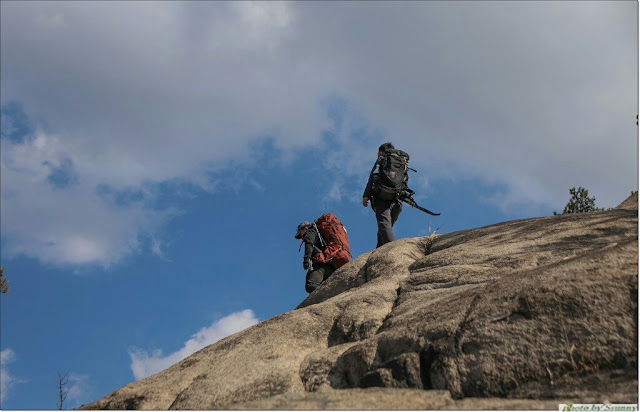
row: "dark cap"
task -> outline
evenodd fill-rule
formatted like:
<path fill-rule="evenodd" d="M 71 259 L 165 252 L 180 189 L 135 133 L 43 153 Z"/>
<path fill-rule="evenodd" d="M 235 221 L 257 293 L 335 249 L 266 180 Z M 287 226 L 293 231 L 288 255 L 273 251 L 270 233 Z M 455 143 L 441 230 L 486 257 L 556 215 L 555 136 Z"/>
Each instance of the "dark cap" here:
<path fill-rule="evenodd" d="M 295 235 L 295 239 L 299 239 L 302 237 L 300 233 L 302 229 L 306 228 L 311 226 L 311 223 L 306 221 L 303 221 L 298 225 L 297 230 Z"/>

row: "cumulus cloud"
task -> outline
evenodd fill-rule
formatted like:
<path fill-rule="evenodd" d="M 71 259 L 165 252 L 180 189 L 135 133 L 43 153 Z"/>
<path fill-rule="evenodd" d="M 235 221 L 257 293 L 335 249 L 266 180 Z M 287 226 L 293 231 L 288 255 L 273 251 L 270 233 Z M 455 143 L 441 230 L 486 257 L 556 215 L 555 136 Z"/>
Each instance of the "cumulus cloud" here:
<path fill-rule="evenodd" d="M 15 352 L 10 349 L 6 349 L 0 352 L 0 402 L 2 402 L 6 399 L 11 388 L 14 384 L 22 382 L 21 380 L 15 378 L 9 371 L 7 365 L 15 361 L 16 359 Z"/>
<path fill-rule="evenodd" d="M 2 178 L 5 183 L 1 194 L 2 208 L 3 234 L 8 241 L 5 245 L 5 251 L 10 255 L 36 256 L 46 262 L 79 264 L 96 263 L 108 266 L 130 253 L 139 250 L 141 238 L 148 237 L 171 214 L 171 210 L 159 211 L 148 210 L 140 201 L 124 206 L 119 206 L 97 193 L 94 181 L 84 173 L 82 167 L 75 183 L 69 184 L 68 172 L 57 167 L 61 165 L 77 165 L 74 155 L 58 137 L 39 133 L 21 143 L 3 141 L 2 160 Z M 157 240 L 153 239 L 153 248 L 158 250 Z"/>
<path fill-rule="evenodd" d="M 87 401 L 91 398 L 91 392 L 93 388 L 90 382 L 90 376 L 81 374 L 69 373 L 69 382 L 67 398 L 67 404 L 72 404 L 76 406 L 76 407 Z"/>
<path fill-rule="evenodd" d="M 504 185 L 507 192 L 490 197 L 504 208 L 530 203 L 561 208 L 571 186 L 586 186 L 602 206 L 612 206 L 637 187 L 636 89 L 628 86 L 637 82 L 637 2 L 132 2 L 125 5 L 105 2 L 1 2 L 2 103 L 19 100 L 32 119 L 41 119 L 48 126 L 44 148 L 32 142 L 17 142 L 3 157 L 2 186 L 25 205 L 36 202 L 46 179 L 55 186 L 41 199 L 71 212 L 50 215 L 69 225 L 73 203 L 95 206 L 96 216 L 109 222 L 110 236 L 95 235 L 104 227 L 94 225 L 65 237 L 74 254 L 48 253 L 49 241 L 33 229 L 11 228 L 12 248 L 53 262 L 114 262 L 138 248 L 136 233 L 149 232 L 161 220 L 152 209 L 134 205 L 117 209 L 95 196 L 97 186 L 115 190 L 138 190 L 154 183 L 180 180 L 215 190 L 208 173 L 229 166 L 229 160 L 249 163 L 251 143 L 268 136 L 287 159 L 298 149 L 322 145 L 324 132 L 334 131 L 348 162 L 336 162 L 335 174 L 346 179 L 330 194 L 335 200 L 344 199 L 340 187 L 367 174 L 377 144 L 388 139 L 411 154 L 413 165 L 433 182 L 437 180 L 475 178 Z M 3 211 L 3 222 L 33 220 L 33 206 Z M 379 140 L 358 138 L 363 127 Z"/>
<path fill-rule="evenodd" d="M 341 45 L 335 48 L 313 49 L 316 56 L 346 70 L 337 80 L 342 90 L 350 90 L 353 101 L 359 102 L 361 111 L 386 129 L 386 136 L 412 154 L 412 162 L 436 178 L 444 175 L 469 176 L 506 183 L 520 201 L 553 204 L 565 199 L 567 188 L 577 184 L 586 185 L 603 200 L 618 201 L 636 186 L 636 149 L 634 115 L 636 94 L 622 79 L 634 82 L 634 23 L 629 8 L 621 4 L 612 7 L 599 3 L 459 3 L 430 2 L 410 4 L 405 8 L 383 3 L 368 7 L 350 3 L 317 8 L 318 15 L 303 14 L 306 35 L 326 33 L 328 43 Z M 360 23 L 349 28 L 335 15 L 350 16 L 357 12 Z M 536 192 L 529 192 L 523 184 L 526 180 L 534 182 Z M 316 19 L 330 25 L 321 28 Z M 379 27 L 394 27 L 390 31 Z M 350 55 L 346 50 L 358 50 Z"/>
<path fill-rule="evenodd" d="M 139 380 L 161 371 L 189 356 L 199 350 L 225 337 L 243 330 L 257 323 L 258 320 L 252 310 L 249 309 L 233 313 L 214 322 L 209 326 L 203 328 L 186 341 L 181 349 L 165 356 L 162 350 L 157 349 L 150 352 L 137 348 L 132 348 L 129 352 L 131 360 L 131 369 L 136 380 Z"/>

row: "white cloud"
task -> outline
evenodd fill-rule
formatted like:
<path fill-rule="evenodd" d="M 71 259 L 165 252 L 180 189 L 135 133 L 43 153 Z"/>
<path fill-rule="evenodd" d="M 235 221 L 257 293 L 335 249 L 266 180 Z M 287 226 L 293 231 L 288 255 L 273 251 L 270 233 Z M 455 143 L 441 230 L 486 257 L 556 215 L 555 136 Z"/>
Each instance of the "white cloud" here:
<path fill-rule="evenodd" d="M 6 399 L 11 388 L 14 384 L 22 382 L 21 380 L 15 378 L 8 370 L 7 365 L 15 361 L 16 357 L 14 351 L 10 349 L 6 349 L 0 352 L 0 403 Z"/>
<path fill-rule="evenodd" d="M 139 380 L 163 370 L 189 356 L 199 350 L 225 337 L 239 332 L 259 322 L 252 310 L 247 309 L 239 312 L 233 313 L 214 322 L 209 326 L 203 328 L 186 341 L 181 349 L 164 357 L 162 350 L 157 349 L 150 352 L 137 348 L 132 348 L 129 352 L 131 359 L 131 369 L 136 380 Z"/>
<path fill-rule="evenodd" d="M 164 258 L 164 255 L 161 248 L 162 244 L 162 242 L 153 236 L 151 239 L 151 250 L 154 255 Z"/>
<path fill-rule="evenodd" d="M 77 374 L 71 373 L 69 376 L 69 385 L 67 388 L 69 391 L 67 395 L 67 400 L 66 404 L 70 405 L 74 405 L 76 407 L 90 399 L 92 389 L 92 385 L 90 383 L 90 376 L 88 375 Z"/>
<path fill-rule="evenodd" d="M 341 183 L 337 181 L 334 181 L 329 188 L 328 194 L 327 197 L 329 200 L 335 201 L 339 201 L 343 198 L 344 194 L 344 189 Z"/>
<path fill-rule="evenodd" d="M 140 237 L 149 237 L 166 219 L 173 211 L 148 211 L 140 201 L 126 206 L 116 206 L 96 193 L 96 183 L 82 168 L 78 168 L 79 180 L 69 187 L 59 188 L 50 182 L 52 169 L 65 158 L 74 159 L 74 154 L 64 146 L 59 138 L 39 132 L 23 143 L 3 142 L 2 159 L 2 170 L 3 189 L 1 193 L 2 206 L 3 235 L 9 240 L 4 246 L 8 255 L 21 255 L 36 256 L 45 262 L 80 264 L 97 263 L 107 266 L 140 249 Z"/>
<path fill-rule="evenodd" d="M 271 50 L 277 46 L 281 32 L 287 28 L 291 21 L 291 11 L 285 2 L 274 2 L 267 4 L 260 1 L 244 1 L 232 3 L 241 17 L 242 25 L 248 39 L 252 40 L 255 47 L 267 47 Z"/>
<path fill-rule="evenodd" d="M 2 103 L 18 100 L 33 119 L 42 119 L 57 135 L 19 145 L 2 145 L 3 222 L 17 222 L 2 232 L 9 235 L 8 249 L 58 263 L 112 263 L 140 249 L 139 235 L 161 227 L 165 216 L 135 203 L 125 208 L 114 207 L 95 195 L 97 185 L 107 185 L 115 190 L 138 190 L 150 184 L 180 179 L 213 191 L 218 183 L 207 178 L 209 171 L 249 162 L 251 142 L 269 135 L 285 159 L 300 148 L 319 147 L 324 130 L 336 131 L 344 155 L 335 163 L 341 186 L 361 188 L 378 144 L 388 139 L 412 155 L 412 165 L 431 180 L 476 178 L 505 185 L 508 192 L 492 198 L 502 205 L 541 204 L 561 208 L 571 186 L 587 187 L 602 207 L 613 206 L 637 187 L 637 91 L 627 86 L 637 81 L 637 3 L 625 2 L 130 2 L 123 5 L 106 2 L 1 2 Z M 52 169 L 63 165 L 70 158 L 78 179 L 71 187 L 55 191 L 43 185 Z M 342 102 L 343 121 L 337 126 L 326 118 L 333 101 Z M 363 127 L 380 141 L 358 140 L 357 133 Z M 62 230 L 63 238 L 52 247 L 46 233 Z M 31 30 L 33 21 L 57 30 Z M 45 230 L 41 231 L 29 222 L 44 221 Z M 332 196 L 344 198 L 337 185 Z"/>

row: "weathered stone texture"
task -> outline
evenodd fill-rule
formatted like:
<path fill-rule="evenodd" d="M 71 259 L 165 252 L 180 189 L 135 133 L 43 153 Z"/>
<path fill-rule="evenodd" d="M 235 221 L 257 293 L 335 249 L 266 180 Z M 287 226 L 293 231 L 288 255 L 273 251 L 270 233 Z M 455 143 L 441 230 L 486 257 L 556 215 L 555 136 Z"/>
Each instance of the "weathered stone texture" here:
<path fill-rule="evenodd" d="M 163 372 L 124 387 L 85 407 L 108 409 L 214 409 L 218 408 L 261 409 L 556 409 L 558 402 L 614 402 L 637 403 L 638 299 L 638 215 L 636 194 L 614 210 L 520 220 L 437 236 L 398 240 L 361 256 L 339 270 L 296 308 L 209 346 Z"/>

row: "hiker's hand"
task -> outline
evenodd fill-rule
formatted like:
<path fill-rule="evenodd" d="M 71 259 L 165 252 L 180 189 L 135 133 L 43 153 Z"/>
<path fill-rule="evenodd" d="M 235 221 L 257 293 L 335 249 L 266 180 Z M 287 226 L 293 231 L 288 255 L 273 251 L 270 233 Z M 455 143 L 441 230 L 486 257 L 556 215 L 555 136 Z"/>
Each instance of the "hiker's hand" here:
<path fill-rule="evenodd" d="M 363 199 L 362 203 L 364 207 L 368 207 L 369 197 L 363 197 Z"/>

